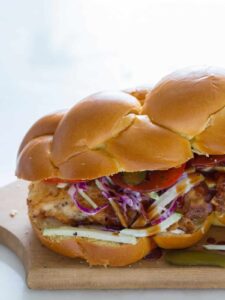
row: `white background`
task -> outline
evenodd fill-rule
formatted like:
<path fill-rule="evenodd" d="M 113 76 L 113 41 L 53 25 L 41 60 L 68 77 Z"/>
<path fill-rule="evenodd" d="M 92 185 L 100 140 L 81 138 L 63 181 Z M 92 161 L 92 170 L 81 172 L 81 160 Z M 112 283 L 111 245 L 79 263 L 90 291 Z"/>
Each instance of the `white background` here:
<path fill-rule="evenodd" d="M 42 115 L 59 109 L 72 106 L 76 101 L 97 90 L 123 88 L 144 84 L 154 84 L 160 77 L 177 68 L 192 65 L 213 65 L 225 67 L 225 1 L 177 0 L 77 0 L 0 0 L 0 186 L 15 179 L 13 174 L 15 167 L 17 149 L 24 134 L 31 124 Z M 130 299 L 142 298 L 177 299 L 219 299 L 225 296 L 225 291 L 165 291 L 71 292 L 40 292 L 28 290 L 25 285 L 23 268 L 20 262 L 8 249 L 0 245 L 0 299 L 40 299 L 72 299 L 103 299 L 107 298 Z"/>

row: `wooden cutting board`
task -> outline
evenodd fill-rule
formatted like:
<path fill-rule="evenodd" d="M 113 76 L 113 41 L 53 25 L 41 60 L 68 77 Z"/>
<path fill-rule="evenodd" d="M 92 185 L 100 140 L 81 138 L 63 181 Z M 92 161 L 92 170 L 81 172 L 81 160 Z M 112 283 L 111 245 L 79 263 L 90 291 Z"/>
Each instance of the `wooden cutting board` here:
<path fill-rule="evenodd" d="M 58 255 L 52 252 L 41 245 L 32 232 L 27 215 L 26 201 L 27 189 L 27 183 L 22 181 L 18 181 L 0 189 L 0 242 L 4 244 L 14 251 L 23 262 L 26 272 L 26 278 L 28 287 L 35 289 L 128 289 L 151 288 L 225 288 L 225 269 L 204 267 L 174 267 L 166 264 L 162 258 L 154 261 L 150 260 L 144 260 L 129 267 L 117 268 L 90 267 L 84 262 L 77 259 L 69 259 Z M 215 228 L 208 235 L 218 235 L 224 238 L 224 228 Z M 18 211 L 15 215 L 13 210 Z"/>

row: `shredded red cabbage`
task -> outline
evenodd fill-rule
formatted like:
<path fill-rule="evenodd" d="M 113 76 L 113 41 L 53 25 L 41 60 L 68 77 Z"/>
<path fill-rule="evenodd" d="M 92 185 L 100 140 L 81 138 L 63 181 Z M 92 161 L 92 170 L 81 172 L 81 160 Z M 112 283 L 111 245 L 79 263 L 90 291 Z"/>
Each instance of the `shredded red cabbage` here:
<path fill-rule="evenodd" d="M 77 187 L 82 190 L 85 191 L 87 191 L 88 186 L 87 182 L 78 182 L 77 184 L 76 182 L 76 187 Z"/>
<path fill-rule="evenodd" d="M 79 185 L 79 187 L 78 188 L 84 190 L 87 188 L 87 185 L 83 185 L 85 183 L 81 182 L 83 183 L 80 183 L 75 184 L 71 185 L 68 191 L 68 193 L 72 199 L 77 208 L 84 213 L 88 215 L 94 215 L 98 213 L 103 210 L 109 206 L 109 204 L 105 204 L 94 209 L 85 207 L 79 203 L 77 195 L 78 194 L 77 186 L 75 185 Z M 82 184 L 82 188 L 81 185 L 81 184 Z"/>
<path fill-rule="evenodd" d="M 141 213 L 146 220 L 148 220 L 148 217 L 143 206 L 142 201 L 147 201 L 151 202 L 152 201 L 151 197 L 146 194 L 143 194 L 139 192 L 131 190 L 127 188 L 123 188 L 115 184 L 109 179 L 106 177 L 102 177 L 94 181 L 101 192 L 104 198 L 115 201 L 120 204 L 121 208 L 126 212 L 128 207 Z M 83 191 L 83 192 L 87 191 L 88 187 L 88 182 L 79 182 L 74 184 L 69 188 L 68 192 L 77 208 L 84 213 L 88 215 L 95 215 L 109 206 L 109 202 L 103 205 L 96 208 L 88 208 L 83 206 L 78 200 L 78 194 L 79 190 Z M 174 199 L 171 204 L 169 208 L 164 211 L 160 216 L 150 222 L 151 226 L 156 225 L 167 219 L 177 209 L 178 199 Z"/>
<path fill-rule="evenodd" d="M 104 197 L 108 200 L 114 200 L 118 202 L 126 213 L 128 207 L 129 207 L 137 211 L 141 211 L 141 202 L 143 199 L 143 195 L 142 197 L 141 193 L 124 188 L 123 188 L 112 183 L 108 181 L 107 177 L 104 177 L 97 179 L 100 184 L 97 184 L 97 185 L 101 192 Z M 148 196 L 148 200 L 150 199 Z"/>

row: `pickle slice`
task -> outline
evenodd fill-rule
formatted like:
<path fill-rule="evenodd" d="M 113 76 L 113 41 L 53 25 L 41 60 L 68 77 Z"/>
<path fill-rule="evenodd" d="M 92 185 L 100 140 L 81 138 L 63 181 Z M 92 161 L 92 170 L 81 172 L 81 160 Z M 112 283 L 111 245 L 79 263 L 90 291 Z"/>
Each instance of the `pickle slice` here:
<path fill-rule="evenodd" d="M 166 262 L 167 262 L 174 265 L 185 266 L 210 266 L 225 267 L 225 255 L 216 253 L 211 253 L 204 251 L 182 251 L 176 250 L 174 251 L 169 251 L 165 254 L 165 258 Z"/>
<path fill-rule="evenodd" d="M 131 185 L 137 185 L 144 181 L 146 177 L 147 172 L 145 171 L 141 171 L 143 172 L 126 172 L 122 174 L 123 180 L 126 184 Z"/>

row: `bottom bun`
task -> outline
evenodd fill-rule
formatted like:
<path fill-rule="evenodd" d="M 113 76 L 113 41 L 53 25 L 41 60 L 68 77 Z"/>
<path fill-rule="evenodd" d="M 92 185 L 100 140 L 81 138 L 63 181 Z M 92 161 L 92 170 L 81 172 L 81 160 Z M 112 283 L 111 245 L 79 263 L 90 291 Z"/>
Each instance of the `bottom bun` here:
<path fill-rule="evenodd" d="M 140 260 L 151 252 L 156 246 L 153 240 L 149 238 L 139 238 L 137 244 L 133 245 L 129 244 L 122 244 L 113 242 L 109 242 L 79 237 L 51 237 L 43 236 L 42 231 L 39 227 L 40 225 L 40 219 L 38 224 L 31 219 L 32 226 L 37 236 L 42 244 L 51 250 L 61 255 L 73 258 L 81 258 L 86 260 L 90 265 L 117 266 L 124 266 L 129 265 L 136 262 Z"/>
<path fill-rule="evenodd" d="M 216 226 L 225 226 L 225 214 L 221 214 L 215 213 L 214 216 L 212 224 Z"/>
<path fill-rule="evenodd" d="M 182 249 L 190 247 L 195 244 L 199 242 L 206 234 L 210 228 L 212 223 L 213 217 L 209 216 L 205 221 L 201 227 L 201 228 L 194 232 L 195 233 L 187 234 L 174 234 L 169 232 L 165 232 L 157 235 L 154 238 L 154 240 L 158 246 L 164 249 Z"/>

